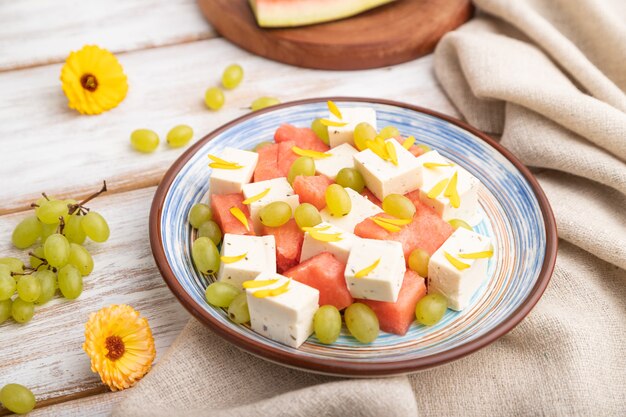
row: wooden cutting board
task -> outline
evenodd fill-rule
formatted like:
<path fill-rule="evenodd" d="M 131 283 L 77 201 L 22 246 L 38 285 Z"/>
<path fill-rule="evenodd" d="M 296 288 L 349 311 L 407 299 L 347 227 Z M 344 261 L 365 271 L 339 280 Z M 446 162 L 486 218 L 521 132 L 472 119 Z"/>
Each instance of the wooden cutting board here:
<path fill-rule="evenodd" d="M 247 0 L 197 0 L 205 17 L 222 36 L 248 51 L 270 59 L 297 66 L 320 69 L 339 70 L 350 70 L 374 68 L 401 63 L 432 52 L 439 39 L 447 32 L 459 26 L 472 16 L 473 10 L 470 0 L 399 0 L 350 18 L 332 22 L 295 28 L 277 29 L 263 29 L 258 26 Z"/>

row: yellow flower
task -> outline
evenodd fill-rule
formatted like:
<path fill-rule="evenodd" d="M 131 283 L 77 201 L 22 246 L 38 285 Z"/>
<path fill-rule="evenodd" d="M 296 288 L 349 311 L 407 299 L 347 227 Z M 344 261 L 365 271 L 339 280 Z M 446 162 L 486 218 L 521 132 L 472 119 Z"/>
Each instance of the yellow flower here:
<path fill-rule="evenodd" d="M 116 58 L 111 52 L 94 45 L 88 45 L 77 51 L 71 52 L 62 68 L 61 73 L 62 88 L 68 100 L 68 106 L 83 114 L 99 114 L 115 107 L 125 98 L 128 88 L 127 79 L 122 67 Z"/>
<path fill-rule="evenodd" d="M 153 336 L 146 318 L 141 318 L 138 312 L 128 305 L 111 305 L 91 314 L 85 328 L 85 341 L 82 347 L 91 359 L 91 370 L 99 374 L 103 383 L 107 385 L 114 391 L 120 390 L 131 387 L 149 371 L 156 354 Z"/>

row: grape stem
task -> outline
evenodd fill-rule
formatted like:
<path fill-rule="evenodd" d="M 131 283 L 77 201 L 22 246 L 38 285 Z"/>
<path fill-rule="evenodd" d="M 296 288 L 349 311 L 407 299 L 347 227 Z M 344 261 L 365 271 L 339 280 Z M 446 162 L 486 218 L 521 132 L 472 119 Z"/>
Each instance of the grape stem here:
<path fill-rule="evenodd" d="M 88 208 L 84 207 L 84 205 L 101 194 L 108 191 L 105 179 L 103 185 L 101 189 L 95 193 L 89 196 L 82 201 L 76 204 L 69 205 L 69 213 L 70 215 L 74 214 L 79 209 L 79 215 L 83 215 L 90 210 Z"/>
<path fill-rule="evenodd" d="M 60 216 L 59 219 L 59 225 L 57 229 L 57 233 L 59 234 L 63 234 L 64 229 L 65 225 L 65 222 L 63 216 Z"/>

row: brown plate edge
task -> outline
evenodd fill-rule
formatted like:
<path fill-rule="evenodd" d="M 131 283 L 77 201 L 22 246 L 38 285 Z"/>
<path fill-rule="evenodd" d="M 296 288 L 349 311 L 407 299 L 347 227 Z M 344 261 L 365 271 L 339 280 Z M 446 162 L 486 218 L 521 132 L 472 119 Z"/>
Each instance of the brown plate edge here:
<path fill-rule="evenodd" d="M 464 357 L 490 344 L 510 331 L 526 317 L 542 296 L 551 278 L 557 257 L 558 239 L 555 219 L 547 197 L 533 174 L 509 151 L 490 137 L 462 121 L 435 111 L 406 103 L 383 99 L 341 96 L 337 97 L 311 98 L 284 103 L 244 115 L 220 127 L 199 140 L 179 157 L 166 172 L 155 193 L 149 217 L 149 227 L 150 243 L 154 259 L 165 282 L 184 307 L 197 319 L 209 328 L 231 343 L 247 352 L 280 365 L 333 376 L 367 377 L 389 376 L 414 372 L 441 365 Z M 195 154 L 198 149 L 217 135 L 235 125 L 255 116 L 282 108 L 317 102 L 324 102 L 328 100 L 375 103 L 405 108 L 445 120 L 473 134 L 489 144 L 510 161 L 520 172 L 529 183 L 537 199 L 544 220 L 546 231 L 546 252 L 539 278 L 526 300 L 499 326 L 478 338 L 448 351 L 415 359 L 400 361 L 365 363 L 356 363 L 333 359 L 321 360 L 301 357 L 296 354 L 286 353 L 244 337 L 218 322 L 204 310 L 198 307 L 177 280 L 166 259 L 159 226 L 164 199 L 175 177 L 185 163 Z"/>

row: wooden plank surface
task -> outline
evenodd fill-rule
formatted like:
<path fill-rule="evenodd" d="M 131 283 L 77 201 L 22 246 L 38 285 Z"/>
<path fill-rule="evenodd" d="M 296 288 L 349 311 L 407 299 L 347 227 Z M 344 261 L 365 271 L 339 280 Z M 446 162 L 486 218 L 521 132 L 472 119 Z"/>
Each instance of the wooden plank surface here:
<path fill-rule="evenodd" d="M 109 222 L 111 229 L 111 238 L 104 244 L 89 243 L 86 247 L 93 253 L 95 264 L 94 272 L 84 279 L 84 290 L 79 299 L 72 301 L 58 297 L 46 305 L 37 308 L 32 322 L 22 325 L 9 320 L 0 326 L 0 385 L 9 381 L 23 384 L 33 390 L 39 401 L 56 401 L 85 392 L 91 394 L 106 391 L 97 374 L 91 373 L 89 357 L 81 350 L 84 339 L 84 326 L 90 313 L 110 304 L 130 304 L 147 318 L 154 333 L 157 349 L 157 361 L 190 317 L 165 285 L 154 263 L 149 247 L 147 222 L 154 186 L 131 192 L 98 197 L 91 208 L 102 213 Z M 12 248 L 10 242 L 10 235 L 14 226 L 26 213 L 0 216 L 0 256 L 14 256 L 23 253 Z"/>
<path fill-rule="evenodd" d="M 283 101 L 326 95 L 345 95 L 379 97 L 411 102 L 452 115 L 456 112 L 440 89 L 432 73 L 432 57 L 428 56 L 399 66 L 365 71 L 336 72 L 301 69 L 269 61 L 249 54 L 218 38 L 186 44 L 127 53 L 119 56 L 129 78 L 130 89 L 127 98 L 118 108 L 98 116 L 81 116 L 68 108 L 58 80 L 60 64 L 0 73 L 0 89 L 4 98 L 0 102 L 1 154 L 8 154 L 17 164 L 0 164 L 0 214 L 16 211 L 26 206 L 43 190 L 62 195 L 87 193 L 105 177 L 116 190 L 125 190 L 154 185 L 158 182 L 165 170 L 182 151 L 169 149 L 164 145 L 151 155 L 139 154 L 130 148 L 129 135 L 136 128 L 150 128 L 159 133 L 163 142 L 167 130 L 177 124 L 184 123 L 194 127 L 196 139 L 203 136 L 224 123 L 247 112 L 247 108 L 255 98 L 265 95 L 277 96 Z M 245 69 L 245 80 L 236 90 L 226 92 L 226 105 L 218 112 L 208 111 L 203 103 L 204 89 L 218 83 L 222 68 L 233 62 L 239 62 Z"/>
<path fill-rule="evenodd" d="M 194 0 L 126 0 L 122 1 L 94 0 L 58 0 L 52 1 L 30 0 L 0 0 L 0 71 L 64 61 L 69 52 L 79 48 L 86 44 L 97 44 L 114 52 L 120 52 L 195 41 L 212 37 L 214 33 L 210 26 L 202 17 Z"/>
<path fill-rule="evenodd" d="M 30 417 L 56 417 L 75 416 L 104 417 L 109 416 L 114 406 L 122 399 L 125 394 L 124 392 L 109 392 L 100 394 L 48 406 L 41 408 L 37 408 L 27 415 Z"/>

